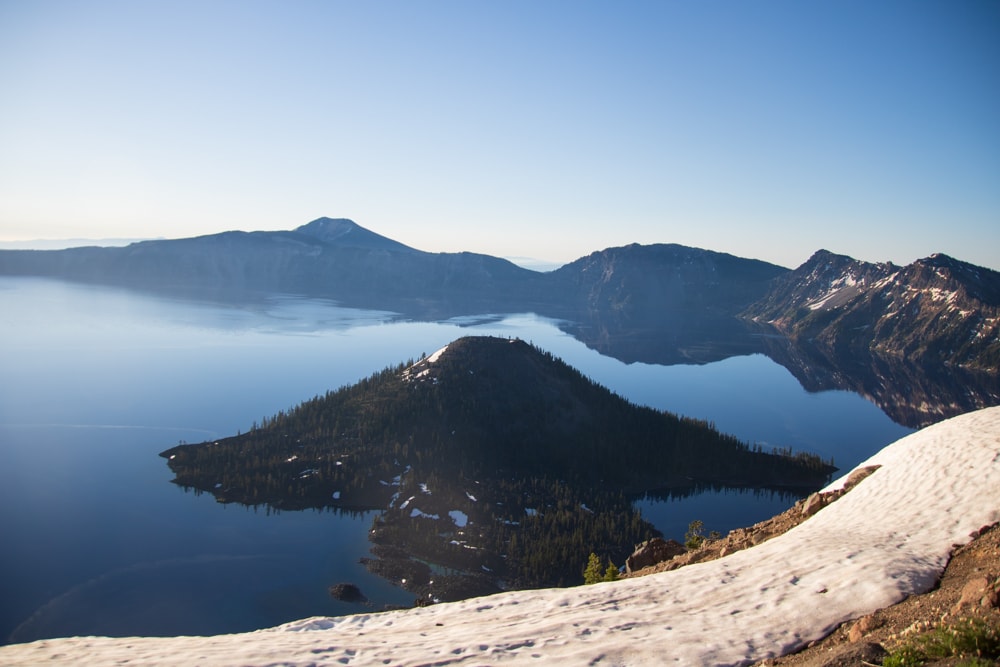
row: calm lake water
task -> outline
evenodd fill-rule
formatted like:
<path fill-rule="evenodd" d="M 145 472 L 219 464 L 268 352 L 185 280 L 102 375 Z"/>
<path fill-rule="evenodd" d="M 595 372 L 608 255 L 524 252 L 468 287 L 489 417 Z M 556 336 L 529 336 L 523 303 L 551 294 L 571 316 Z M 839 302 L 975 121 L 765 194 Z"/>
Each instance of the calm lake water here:
<path fill-rule="evenodd" d="M 244 306 L 192 302 L 37 279 L 0 278 L 0 500 L 0 642 L 19 642 L 54 636 L 212 634 L 268 627 L 307 616 L 355 613 L 367 608 L 333 600 L 326 588 L 338 582 L 356 582 L 378 610 L 386 604 L 411 605 L 413 596 L 368 573 L 357 559 L 368 554 L 371 515 L 347 516 L 317 511 L 273 513 L 217 504 L 211 496 L 188 493 L 168 482 L 173 476 L 157 453 L 181 441 L 198 442 L 247 430 L 253 422 L 393 364 L 432 352 L 463 335 L 517 336 L 555 354 L 599 382 L 635 402 L 711 421 L 720 429 L 748 441 L 815 452 L 847 469 L 908 432 L 859 395 L 838 391 L 808 394 L 786 370 L 763 355 L 735 357 L 703 366 L 628 365 L 589 349 L 548 320 L 531 314 L 494 315 L 430 323 L 399 321 L 390 313 L 344 309 L 323 300 L 279 297 Z M 720 532 L 759 521 L 787 508 L 795 498 L 733 491 L 701 494 L 673 502 L 641 502 L 643 513 L 668 537 L 681 538 L 690 519 Z"/>

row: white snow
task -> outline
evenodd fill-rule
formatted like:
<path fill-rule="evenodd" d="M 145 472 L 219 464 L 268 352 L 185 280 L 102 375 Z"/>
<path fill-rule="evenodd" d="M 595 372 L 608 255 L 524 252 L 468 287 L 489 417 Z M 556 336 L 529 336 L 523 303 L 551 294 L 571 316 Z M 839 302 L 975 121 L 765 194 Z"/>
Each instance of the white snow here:
<path fill-rule="evenodd" d="M 445 346 L 435 352 L 426 358 L 426 362 L 430 364 L 435 363 L 446 350 L 449 345 L 445 345 Z"/>
<path fill-rule="evenodd" d="M 445 351 L 448 346 L 446 345 L 429 356 L 417 362 L 403 371 L 401 377 L 403 380 L 412 382 L 412 381 L 427 377 L 430 373 L 430 369 L 425 367 L 412 376 L 412 371 L 420 365 L 427 365 L 435 363 Z M 434 383 L 438 383 L 436 378 L 431 378 Z"/>
<path fill-rule="evenodd" d="M 852 275 L 848 274 L 831 282 L 826 292 L 815 299 L 805 304 L 811 310 L 816 310 L 827 307 L 834 308 L 839 307 L 858 294 L 861 291 L 857 288 L 858 282 Z"/>
<path fill-rule="evenodd" d="M 517 664 L 734 665 L 786 653 L 826 634 L 838 624 L 930 588 L 945 565 L 953 545 L 968 542 L 970 532 L 1000 519 L 1000 407 L 981 410 L 942 422 L 897 441 L 860 465 L 882 466 L 850 492 L 786 534 L 725 558 L 642 578 L 563 589 L 512 591 L 492 596 L 408 610 L 330 618 L 316 617 L 250 633 L 207 637 L 145 638 L 66 638 L 0 647 L 0 665 L 144 664 L 281 665 L 468 665 L 499 662 Z M 844 477 L 828 488 L 842 486 Z"/>

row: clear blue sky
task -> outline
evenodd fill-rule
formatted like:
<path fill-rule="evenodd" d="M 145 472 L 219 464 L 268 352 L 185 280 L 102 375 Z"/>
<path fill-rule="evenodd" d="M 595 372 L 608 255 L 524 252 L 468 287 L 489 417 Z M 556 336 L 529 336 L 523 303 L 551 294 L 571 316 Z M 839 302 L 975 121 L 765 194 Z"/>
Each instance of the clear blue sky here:
<path fill-rule="evenodd" d="M 319 216 L 350 217 L 365 227 L 427 251 L 470 251 L 568 261 L 597 249 L 630 243 L 677 242 L 796 267 L 820 247 L 866 260 L 905 263 L 938 251 L 1000 270 L 1000 1 L 644 1 L 640 2 L 537 1 L 121 1 L 0 0 L 0 240 L 81 237 L 180 237 L 230 230 L 290 229 Z"/>

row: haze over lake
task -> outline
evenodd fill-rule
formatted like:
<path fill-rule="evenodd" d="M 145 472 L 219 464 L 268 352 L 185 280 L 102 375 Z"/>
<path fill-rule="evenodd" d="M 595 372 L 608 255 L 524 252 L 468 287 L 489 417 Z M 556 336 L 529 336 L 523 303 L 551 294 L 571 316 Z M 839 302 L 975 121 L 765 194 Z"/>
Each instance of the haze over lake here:
<path fill-rule="evenodd" d="M 0 447 L 6 464 L 0 469 L 0 525 L 7 545 L 0 556 L 0 640 L 19 641 L 74 634 L 209 634 L 255 629 L 313 615 L 338 615 L 366 609 L 330 598 L 326 587 L 345 580 L 359 584 L 375 610 L 387 604 L 411 605 L 412 595 L 367 572 L 357 560 L 367 554 L 372 513 L 351 516 L 316 511 L 276 513 L 217 503 L 210 496 L 187 493 L 171 483 L 172 474 L 157 453 L 181 441 L 198 443 L 249 429 L 255 421 L 391 365 L 429 353 L 466 334 L 512 336 L 528 340 L 634 402 L 711 421 L 721 430 L 748 441 L 818 453 L 845 470 L 912 429 L 896 424 L 863 397 L 842 390 L 807 394 L 787 370 L 758 353 L 701 365 L 626 364 L 590 349 L 549 320 L 529 313 L 493 314 L 434 322 L 403 321 L 391 313 L 340 308 L 328 301 L 277 295 L 237 305 L 165 298 L 115 289 L 36 279 L 0 278 L 0 303 L 6 316 L 0 324 Z M 643 502 L 643 513 L 668 537 L 681 538 L 690 519 L 703 519 L 706 529 L 724 531 L 771 516 L 795 501 L 791 496 L 733 491 L 702 494 L 671 503 Z"/>

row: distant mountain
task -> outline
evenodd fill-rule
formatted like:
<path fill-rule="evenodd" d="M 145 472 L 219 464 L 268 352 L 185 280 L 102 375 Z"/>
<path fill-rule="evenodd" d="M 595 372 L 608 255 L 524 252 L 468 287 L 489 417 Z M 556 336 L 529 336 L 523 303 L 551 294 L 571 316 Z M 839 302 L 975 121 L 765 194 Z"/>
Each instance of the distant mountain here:
<path fill-rule="evenodd" d="M 626 319 L 651 320 L 666 312 L 688 311 L 710 316 L 728 316 L 741 310 L 767 293 L 771 280 L 787 273 L 788 269 L 761 261 L 741 258 L 726 254 L 673 244 L 633 245 L 602 250 L 568 264 L 553 272 L 550 276 L 560 292 L 587 309 L 617 314 Z"/>
<path fill-rule="evenodd" d="M 915 361 L 926 361 L 994 372 L 1000 369 L 1000 273 L 937 254 L 902 267 L 890 263 L 871 264 L 821 250 L 795 271 L 776 278 L 768 295 L 742 313 L 746 317 L 771 324 L 792 339 L 813 342 L 840 354 L 877 354 Z"/>
<path fill-rule="evenodd" d="M 166 291 L 201 293 L 206 290 L 224 293 L 255 292 L 287 292 L 335 299 L 347 305 L 408 311 L 433 305 L 461 312 L 531 300 L 537 274 L 502 259 L 471 253 L 430 253 L 417 250 L 370 231 L 349 220 L 320 218 L 291 231 L 255 232 L 229 232 L 185 239 L 147 241 L 120 248 L 77 248 L 54 251 L 0 251 L 0 274 L 50 276 L 64 279 Z"/>
<path fill-rule="evenodd" d="M 750 336 L 746 323 L 736 318 L 737 314 L 756 300 L 766 295 L 772 280 L 787 273 L 788 269 L 764 262 L 675 244 L 632 245 L 595 252 L 546 275 L 548 301 L 561 305 L 568 315 L 561 327 L 595 350 L 629 363 L 638 361 L 657 364 L 707 363 L 738 354 L 749 354 L 760 351 L 759 341 Z"/>
<path fill-rule="evenodd" d="M 528 270 L 501 258 L 471 253 L 429 253 L 406 246 L 345 219 L 320 218 L 291 231 L 257 232 L 228 232 L 186 239 L 146 241 L 123 247 L 90 247 L 48 251 L 0 251 L 0 274 L 46 276 L 155 290 L 241 292 L 290 292 L 335 299 L 347 305 L 440 315 L 528 309 L 558 316 L 596 310 L 624 321 L 655 322 L 680 310 L 730 316 L 764 294 L 767 280 L 788 270 L 770 264 L 677 245 L 632 246 L 603 250 L 546 274 Z"/>
<path fill-rule="evenodd" d="M 819 487 L 834 468 L 813 457 L 758 450 L 697 421 L 632 404 L 594 383 L 556 358 L 520 340 L 463 337 L 427 358 L 384 370 L 359 383 L 316 398 L 271 419 L 244 434 L 207 443 L 178 446 L 164 452 L 177 484 L 213 493 L 220 501 L 288 508 L 321 507 L 383 509 L 371 532 L 380 560 L 372 566 L 377 572 L 407 571 L 414 586 L 418 584 L 413 558 L 465 571 L 526 586 L 575 582 L 591 549 L 624 558 L 636 543 L 655 533 L 635 512 L 629 498 L 652 490 L 689 490 L 705 484 L 806 489 Z"/>
<path fill-rule="evenodd" d="M 13 250 L 56 250 L 76 247 L 93 246 L 122 246 L 150 239 L 142 238 L 105 238 L 97 239 L 75 238 L 66 238 L 64 239 L 40 239 L 17 241 L 0 241 L 0 249 Z"/>

